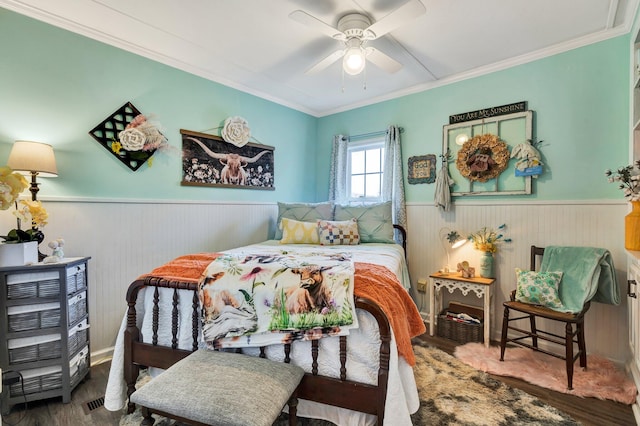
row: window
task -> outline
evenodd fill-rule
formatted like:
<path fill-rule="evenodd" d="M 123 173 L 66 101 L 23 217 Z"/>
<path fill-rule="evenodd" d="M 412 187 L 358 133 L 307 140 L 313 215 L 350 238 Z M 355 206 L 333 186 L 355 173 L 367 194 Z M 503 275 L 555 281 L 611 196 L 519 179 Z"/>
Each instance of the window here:
<path fill-rule="evenodd" d="M 350 201 L 367 202 L 374 202 L 381 201 L 382 193 L 382 181 L 384 165 L 384 136 L 357 142 L 350 142 L 348 149 L 347 174 L 347 193 Z"/>

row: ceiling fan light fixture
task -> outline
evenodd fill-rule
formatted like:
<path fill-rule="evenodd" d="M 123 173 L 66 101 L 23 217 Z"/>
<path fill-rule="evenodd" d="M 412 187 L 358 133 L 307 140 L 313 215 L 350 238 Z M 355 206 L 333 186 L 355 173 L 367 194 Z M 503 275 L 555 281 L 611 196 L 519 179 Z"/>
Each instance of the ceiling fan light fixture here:
<path fill-rule="evenodd" d="M 346 49 L 343 59 L 343 68 L 346 73 L 350 75 L 358 75 L 364 70 L 366 61 L 365 56 L 365 51 L 360 47 L 351 47 Z"/>

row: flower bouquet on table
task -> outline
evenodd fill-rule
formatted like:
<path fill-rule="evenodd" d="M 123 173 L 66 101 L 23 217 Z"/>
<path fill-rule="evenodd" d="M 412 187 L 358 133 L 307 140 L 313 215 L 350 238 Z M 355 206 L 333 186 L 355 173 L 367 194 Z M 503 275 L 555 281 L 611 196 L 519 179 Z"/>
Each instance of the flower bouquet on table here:
<path fill-rule="evenodd" d="M 513 240 L 505 237 L 504 233 L 506 229 L 506 224 L 502 224 L 495 230 L 492 228 L 484 227 L 473 233 L 468 236 L 468 240 L 472 242 L 475 249 L 484 252 L 493 253 L 497 252 L 498 244 L 503 243 L 509 243 Z"/>

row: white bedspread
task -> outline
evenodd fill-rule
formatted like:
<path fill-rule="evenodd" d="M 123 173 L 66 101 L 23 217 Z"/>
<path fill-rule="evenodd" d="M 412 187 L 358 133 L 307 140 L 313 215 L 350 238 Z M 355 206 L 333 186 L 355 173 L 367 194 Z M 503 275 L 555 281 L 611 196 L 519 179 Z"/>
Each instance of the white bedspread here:
<path fill-rule="evenodd" d="M 419 400 L 413 370 L 397 353 L 395 341 L 392 334 L 386 409 L 384 425 L 395 426 L 412 425 L 410 415 L 419 408 Z M 377 325 L 372 315 L 365 311 L 357 310 L 359 330 L 352 330 L 348 342 L 347 367 L 348 379 L 371 384 L 376 383 L 380 340 Z M 380 264 L 395 272 L 402 284 L 407 287 L 409 283 L 402 247 L 391 244 L 363 244 L 349 247 L 354 256 L 354 261 Z M 124 330 L 127 322 L 125 314 L 116 342 L 105 398 L 105 408 L 111 411 L 121 410 L 126 402 L 126 385 L 124 381 Z M 298 408 L 298 416 L 324 419 L 339 425 L 372 425 L 377 420 L 375 416 L 308 401 L 300 400 Z M 336 356 L 322 356 L 323 352 L 334 354 L 339 352 L 337 338 L 320 339 L 319 374 L 326 376 L 339 377 L 340 364 Z M 152 292 L 143 290 L 139 294 L 137 306 L 138 321 L 143 341 L 149 341 L 151 336 Z M 180 304 L 187 307 L 180 310 L 178 347 L 191 350 L 191 292 L 185 292 Z M 311 371 L 311 357 L 310 342 L 296 342 L 293 346 L 291 356 L 294 363 L 300 365 L 307 371 Z M 171 318 L 171 289 L 158 289 L 168 294 L 161 294 L 160 324 L 170 324 Z M 267 354 L 270 359 L 283 360 L 282 346 L 267 347 Z M 158 330 L 160 344 L 171 341 L 170 326 Z M 257 354 L 258 348 L 249 348 L 244 352 Z M 268 245 L 279 244 L 269 240 Z M 239 248 L 232 251 L 241 251 L 247 248 Z M 380 246 L 388 248 L 383 253 Z M 300 249 L 302 245 L 296 245 L 296 249 Z"/>

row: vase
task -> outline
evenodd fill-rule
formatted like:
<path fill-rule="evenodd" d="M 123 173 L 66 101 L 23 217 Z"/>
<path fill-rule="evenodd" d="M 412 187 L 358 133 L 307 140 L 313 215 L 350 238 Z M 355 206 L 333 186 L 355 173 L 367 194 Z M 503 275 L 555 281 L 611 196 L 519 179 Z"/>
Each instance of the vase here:
<path fill-rule="evenodd" d="M 625 216 L 625 247 L 627 250 L 640 251 L 640 201 L 631 201 L 632 211 Z"/>
<path fill-rule="evenodd" d="M 38 262 L 38 244 L 36 240 L 31 242 L 19 243 L 4 243 L 0 244 L 0 267 L 19 266 L 23 266 L 33 264 Z"/>
<path fill-rule="evenodd" d="M 480 259 L 480 276 L 486 278 L 494 278 L 494 258 L 492 252 L 483 252 L 483 253 Z"/>

